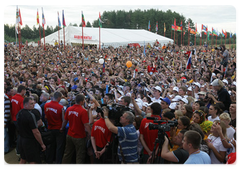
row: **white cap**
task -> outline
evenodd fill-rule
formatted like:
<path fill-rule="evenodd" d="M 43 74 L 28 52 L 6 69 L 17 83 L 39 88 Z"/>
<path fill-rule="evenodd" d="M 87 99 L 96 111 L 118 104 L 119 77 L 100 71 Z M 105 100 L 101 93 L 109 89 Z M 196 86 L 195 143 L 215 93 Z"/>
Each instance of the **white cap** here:
<path fill-rule="evenodd" d="M 181 100 L 183 98 L 179 95 L 176 95 L 172 100 L 173 103 L 175 101 L 176 102 Z"/>
<path fill-rule="evenodd" d="M 161 92 L 162 92 L 162 90 L 160 86 L 157 86 L 153 88 L 157 90 Z"/>
<path fill-rule="evenodd" d="M 177 103 L 173 102 L 175 103 L 171 103 L 169 106 L 170 109 L 175 109 L 177 105 Z"/>
<path fill-rule="evenodd" d="M 200 83 L 196 82 L 192 83 L 200 88 L 201 87 Z"/>
<path fill-rule="evenodd" d="M 187 104 L 188 104 L 188 100 L 186 98 L 182 98 L 181 101 L 182 101 Z"/>
<path fill-rule="evenodd" d="M 206 92 L 202 91 L 201 91 L 197 93 L 199 94 L 197 95 L 201 94 L 199 95 L 206 95 Z"/>
<path fill-rule="evenodd" d="M 192 86 L 188 87 L 187 91 L 188 89 L 188 91 L 192 91 L 192 87 L 190 87 Z"/>
<path fill-rule="evenodd" d="M 172 90 L 179 92 L 179 88 L 176 86 L 172 88 L 174 89 Z"/>
<path fill-rule="evenodd" d="M 234 81 L 233 80 L 232 85 L 235 85 L 236 87 L 236 82 Z"/>
<path fill-rule="evenodd" d="M 223 81 L 222 79 L 222 82 L 228 84 L 228 82 L 225 78 Z"/>

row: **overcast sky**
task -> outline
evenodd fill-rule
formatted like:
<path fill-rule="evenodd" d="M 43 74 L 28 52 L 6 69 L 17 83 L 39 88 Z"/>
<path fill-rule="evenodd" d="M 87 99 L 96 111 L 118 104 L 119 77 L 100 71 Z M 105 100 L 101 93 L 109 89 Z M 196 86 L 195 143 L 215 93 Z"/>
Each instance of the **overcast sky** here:
<path fill-rule="evenodd" d="M 218 31 L 226 30 L 226 31 L 235 33 L 237 25 L 236 16 L 237 6 L 233 6 L 232 4 L 236 4 L 232 0 L 228 0 L 228 5 L 225 0 L 223 3 L 226 5 L 222 5 L 222 0 L 210 2 L 202 0 L 200 4 L 196 4 L 192 3 L 190 4 L 177 1 L 171 1 L 173 5 L 165 5 L 165 1 L 159 5 L 159 0 L 156 4 L 153 0 L 153 4 L 143 5 L 146 1 L 141 5 L 141 1 L 138 1 L 131 2 L 123 0 L 121 4 L 117 4 L 117 5 L 102 1 L 98 1 L 94 0 L 90 1 L 86 4 L 82 5 L 77 2 L 79 4 L 75 4 L 70 3 L 66 4 L 67 1 L 64 1 L 65 6 L 59 1 L 48 2 L 43 0 L 41 5 L 32 5 L 28 3 L 23 3 L 26 1 L 10 1 L 14 4 L 5 5 L 3 8 L 4 14 L 4 24 L 15 24 L 16 20 L 16 3 L 20 9 L 23 23 L 24 26 L 26 24 L 32 28 L 34 24 L 36 27 L 36 20 L 37 8 L 40 16 L 40 25 L 42 22 L 42 8 L 43 8 L 46 21 L 46 25 L 55 27 L 57 24 L 57 12 L 59 11 L 60 15 L 60 19 L 62 23 L 62 10 L 64 10 L 65 20 L 66 24 L 73 23 L 71 24 L 77 23 L 79 26 L 81 19 L 81 10 L 84 13 L 85 21 L 89 21 L 91 23 L 98 18 L 99 12 L 102 14 L 104 11 L 121 10 L 129 11 L 130 9 L 134 11 L 136 9 L 146 10 L 151 8 L 166 11 L 169 9 L 183 15 L 186 19 L 191 18 L 194 23 L 197 23 L 198 30 L 201 30 L 201 24 L 207 25 L 211 30 L 211 28 L 218 29 Z M 181 21 L 177 21 L 177 25 L 180 25 Z M 151 23 L 152 27 L 154 27 L 156 23 Z M 138 2 L 139 5 L 134 5 L 134 3 Z M 19 4 L 19 2 L 20 2 L 24 4 Z M 159 24 L 159 30 L 161 27 Z"/>

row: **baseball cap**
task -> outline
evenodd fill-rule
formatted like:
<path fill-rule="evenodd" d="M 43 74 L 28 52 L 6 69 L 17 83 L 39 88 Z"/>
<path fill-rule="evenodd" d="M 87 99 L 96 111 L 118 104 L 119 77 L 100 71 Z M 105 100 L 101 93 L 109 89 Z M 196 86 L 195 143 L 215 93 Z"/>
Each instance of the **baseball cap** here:
<path fill-rule="evenodd" d="M 222 82 L 228 84 L 228 82 L 225 78 Z"/>
<path fill-rule="evenodd" d="M 196 82 L 192 83 L 200 88 L 201 87 L 200 83 Z"/>
<path fill-rule="evenodd" d="M 166 98 L 161 98 L 161 100 L 162 100 L 168 104 L 169 106 L 171 103 L 171 102 L 169 98 L 165 97 Z"/>
<path fill-rule="evenodd" d="M 171 103 L 169 107 L 171 109 L 175 109 L 177 105 L 177 103 L 173 102 L 175 103 Z"/>
<path fill-rule="evenodd" d="M 173 103 L 173 101 L 177 102 L 181 100 L 183 98 L 179 95 L 175 96 L 172 100 Z"/>
<path fill-rule="evenodd" d="M 182 98 L 181 101 L 182 101 L 187 104 L 188 104 L 188 100 L 186 98 Z"/>
<path fill-rule="evenodd" d="M 160 86 L 157 86 L 153 88 L 157 90 L 161 92 L 162 92 L 162 90 Z"/>
<path fill-rule="evenodd" d="M 172 88 L 174 89 L 172 90 L 179 92 L 179 88 L 176 86 Z"/>
<path fill-rule="evenodd" d="M 198 95 L 206 95 L 206 92 L 202 91 L 198 92 Z"/>
<path fill-rule="evenodd" d="M 77 89 L 77 85 L 73 85 L 71 88 L 72 90 L 76 90 Z"/>
<path fill-rule="evenodd" d="M 188 87 L 187 91 L 188 89 L 188 91 L 192 91 L 192 87 L 190 87 L 192 86 Z"/>

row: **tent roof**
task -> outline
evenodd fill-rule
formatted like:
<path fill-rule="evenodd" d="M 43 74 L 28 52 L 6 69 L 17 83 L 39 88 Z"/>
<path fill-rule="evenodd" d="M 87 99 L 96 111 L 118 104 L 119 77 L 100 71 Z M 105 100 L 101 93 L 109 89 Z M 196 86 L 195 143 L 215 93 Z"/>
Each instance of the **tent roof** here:
<path fill-rule="evenodd" d="M 105 28 L 101 28 L 100 31 L 100 35 L 101 45 L 104 46 L 112 46 L 116 47 L 121 46 L 127 46 L 127 44 L 132 43 L 138 43 L 141 45 L 147 44 L 148 43 L 153 44 L 157 39 L 162 45 L 173 41 L 173 40 L 146 30 L 140 29 L 119 29 Z M 65 30 L 65 43 L 71 44 L 72 43 L 82 43 L 82 27 L 69 26 L 64 28 Z M 99 28 L 84 27 L 83 29 L 84 37 L 84 44 L 94 44 L 99 45 Z M 45 43 L 53 44 L 57 40 L 58 42 L 58 31 L 55 32 L 45 37 Z M 60 32 L 60 40 L 64 41 L 63 40 L 63 29 L 61 29 Z M 41 41 L 43 42 L 43 38 Z"/>

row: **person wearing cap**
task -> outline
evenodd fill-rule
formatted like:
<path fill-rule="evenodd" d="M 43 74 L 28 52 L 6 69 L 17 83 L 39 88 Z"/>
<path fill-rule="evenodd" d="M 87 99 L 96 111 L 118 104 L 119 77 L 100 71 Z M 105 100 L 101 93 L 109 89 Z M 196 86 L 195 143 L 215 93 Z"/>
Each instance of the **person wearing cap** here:
<path fill-rule="evenodd" d="M 153 91 L 149 91 L 152 93 L 153 97 L 153 98 L 150 99 L 154 102 L 162 103 L 161 102 L 161 94 L 162 90 L 160 86 L 155 86 L 153 89 Z"/>
<path fill-rule="evenodd" d="M 161 99 L 162 100 L 160 104 L 161 104 L 162 110 L 167 109 L 165 108 L 169 108 L 169 106 L 171 103 L 170 99 L 166 97 Z"/>
<path fill-rule="evenodd" d="M 194 90 L 193 93 L 194 91 L 194 96 L 192 96 L 196 99 L 199 99 L 198 93 L 200 89 L 201 86 L 200 83 L 196 82 L 192 83 L 194 84 L 194 88 L 193 86 Z"/>
<path fill-rule="evenodd" d="M 199 99 L 204 99 L 206 95 L 206 92 L 202 91 L 201 91 L 198 93 Z"/>
<path fill-rule="evenodd" d="M 225 110 L 227 110 L 228 112 L 231 103 L 231 99 L 229 94 L 228 92 L 224 87 L 224 85 L 222 81 L 218 79 L 216 79 L 211 83 L 215 91 L 217 91 L 217 97 L 218 95 L 217 99 L 211 94 L 209 92 L 208 97 L 211 98 L 215 103 L 219 103 L 220 102 L 224 104 L 225 108 Z"/>

